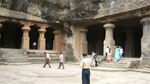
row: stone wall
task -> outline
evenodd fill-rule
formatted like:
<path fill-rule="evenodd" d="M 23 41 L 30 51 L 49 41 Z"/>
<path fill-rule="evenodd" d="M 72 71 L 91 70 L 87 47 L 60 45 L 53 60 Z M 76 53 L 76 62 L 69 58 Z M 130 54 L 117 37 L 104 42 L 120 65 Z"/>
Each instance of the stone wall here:
<path fill-rule="evenodd" d="M 75 33 L 75 27 L 72 25 L 66 22 L 63 29 L 63 35 L 64 39 L 63 46 L 63 53 L 65 57 L 66 61 L 77 61 L 77 57 L 73 54 L 76 54 L 74 53 L 75 51 L 75 47 L 74 49 L 75 45 L 75 39 L 74 34 L 75 36 L 74 31 Z"/>
<path fill-rule="evenodd" d="M 19 12 L 20 11 L 15 11 L 4 8 L 0 8 L 0 10 L 3 12 L 0 12 L 0 16 L 3 17 L 9 17 L 6 19 L 10 20 L 12 20 L 8 18 L 11 18 L 24 20 L 35 21 L 44 22 L 48 22 L 46 20 L 39 17 L 33 16 L 27 13 Z"/>
<path fill-rule="evenodd" d="M 145 7 L 150 6 L 150 0 L 15 0 L 15 2 L 13 2 L 10 0 L 2 0 L 6 2 L 4 3 L 0 2 L 0 6 L 4 7 L 9 9 L 16 10 L 29 13 L 29 14 L 34 15 L 50 20 L 60 20 L 77 19 L 85 19 L 90 17 L 90 18 L 94 17 L 95 18 L 99 18 L 104 16 L 111 15 L 123 12 L 125 12 L 141 8 Z M 62 17 L 63 15 L 63 19 Z"/>
<path fill-rule="evenodd" d="M 136 9 L 140 9 L 141 8 L 150 6 L 150 0 L 103 0 L 103 2 L 101 3 L 99 3 L 99 8 L 98 15 L 95 16 L 95 18 L 97 18 L 101 17 L 115 14 L 124 12 L 131 11 Z"/>

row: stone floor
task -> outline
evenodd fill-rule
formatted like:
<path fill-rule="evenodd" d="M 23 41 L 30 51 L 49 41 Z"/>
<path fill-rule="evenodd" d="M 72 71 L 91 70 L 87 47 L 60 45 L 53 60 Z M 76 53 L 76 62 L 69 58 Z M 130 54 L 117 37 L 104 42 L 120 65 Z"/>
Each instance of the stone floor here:
<path fill-rule="evenodd" d="M 58 65 L 59 64 L 52 64 L 52 68 L 48 68 L 48 65 L 46 68 L 42 68 L 43 64 L 31 64 L 29 65 L 0 65 L 0 84 L 81 84 L 81 69 L 78 65 L 70 64 L 65 64 L 65 69 L 57 69 Z M 148 72 L 144 73 L 138 70 L 133 71 L 124 69 L 114 68 L 100 67 L 96 67 L 98 68 L 92 68 L 91 71 L 91 84 L 150 84 L 150 73 Z"/>

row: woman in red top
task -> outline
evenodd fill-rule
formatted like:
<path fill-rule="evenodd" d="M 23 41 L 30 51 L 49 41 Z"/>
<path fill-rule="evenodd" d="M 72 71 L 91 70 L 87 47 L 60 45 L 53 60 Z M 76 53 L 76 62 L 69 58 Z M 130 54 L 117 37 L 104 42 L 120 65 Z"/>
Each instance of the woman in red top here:
<path fill-rule="evenodd" d="M 110 62 L 112 61 L 112 51 L 109 47 L 109 51 L 107 60 Z"/>

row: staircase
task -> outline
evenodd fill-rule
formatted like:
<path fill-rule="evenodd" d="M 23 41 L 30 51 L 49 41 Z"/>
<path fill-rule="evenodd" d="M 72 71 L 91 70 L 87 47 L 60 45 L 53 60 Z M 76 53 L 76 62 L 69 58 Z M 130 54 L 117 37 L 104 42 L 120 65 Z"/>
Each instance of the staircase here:
<path fill-rule="evenodd" d="M 34 50 L 30 50 L 26 52 L 28 56 L 28 60 L 27 58 L 28 62 L 29 62 L 33 64 L 42 64 L 46 61 L 45 60 L 44 52 L 48 52 L 50 56 L 51 60 L 51 63 L 58 62 L 58 56 L 56 51 L 46 51 Z"/>
<path fill-rule="evenodd" d="M 138 58 L 123 58 L 121 61 L 117 62 L 110 62 L 104 61 L 99 64 L 99 66 L 104 67 L 118 68 L 139 68 L 140 66 L 140 59 Z"/>
<path fill-rule="evenodd" d="M 0 51 L 0 64 L 29 64 L 29 62 L 27 61 L 27 57 L 28 56 L 24 55 L 24 51 L 20 49 L 7 49 L 1 48 Z"/>
<path fill-rule="evenodd" d="M 30 50 L 26 51 L 28 50 L 18 49 L 9 49 L 1 48 L 0 51 L 0 65 L 15 64 L 13 65 L 20 64 L 32 64 L 30 63 L 35 64 L 43 64 L 45 62 L 45 58 L 44 53 L 45 51 L 35 50 Z M 56 51 L 46 51 L 47 52 L 50 54 L 51 62 L 58 62 L 58 56 Z"/>

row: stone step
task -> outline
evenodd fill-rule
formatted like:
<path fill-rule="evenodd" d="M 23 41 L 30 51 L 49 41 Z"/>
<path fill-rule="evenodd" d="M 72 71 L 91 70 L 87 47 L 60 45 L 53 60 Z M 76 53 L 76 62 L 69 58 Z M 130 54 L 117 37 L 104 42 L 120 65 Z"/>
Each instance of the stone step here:
<path fill-rule="evenodd" d="M 0 62 L 0 65 L 23 65 L 21 64 L 25 65 L 28 64 L 32 64 L 29 62 Z"/>
<path fill-rule="evenodd" d="M 32 63 L 29 62 L 15 62 L 17 63 L 12 62 L 8 62 L 4 64 L 7 65 L 27 65 Z"/>
<path fill-rule="evenodd" d="M 0 64 L 14 64 L 12 63 L 17 64 L 28 64 L 27 60 L 27 56 L 23 54 L 25 52 L 23 50 L 19 49 L 0 49 L 1 55 L 3 56 L 0 57 L 0 61 L 1 63 Z"/>
<path fill-rule="evenodd" d="M 101 66 L 110 67 L 123 67 L 127 64 L 123 63 L 119 62 L 121 63 L 117 62 L 119 63 L 113 62 L 103 62 L 99 65 Z"/>
<path fill-rule="evenodd" d="M 4 58 L 0 58 L 0 62 L 4 62 L 8 60 Z"/>
<path fill-rule="evenodd" d="M 125 68 L 125 64 L 115 63 L 103 63 L 98 66 L 106 67 L 119 68 Z"/>
<path fill-rule="evenodd" d="M 140 62 L 139 58 L 123 58 L 121 61 L 117 62 L 109 62 L 109 63 L 105 61 L 103 61 L 100 65 L 100 66 L 105 67 L 119 68 L 138 68 L 140 63 L 138 62 Z"/>
<path fill-rule="evenodd" d="M 0 49 L 3 54 L 11 54 L 9 55 L 14 54 L 22 54 L 23 52 L 23 50 L 19 49 L 10 49 L 2 48 Z"/>
<path fill-rule="evenodd" d="M 28 57 L 28 62 L 35 63 L 44 63 L 45 61 L 45 57 L 40 57 L 34 56 L 36 57 Z M 50 56 L 51 60 L 51 62 L 58 62 L 58 57 L 54 56 Z"/>
<path fill-rule="evenodd" d="M 7 62 L 15 62 L 13 63 L 22 62 L 27 62 L 27 60 L 25 59 L 18 59 L 20 60 L 14 59 L 12 60 L 8 59 Z"/>
<path fill-rule="evenodd" d="M 6 65 L 6 62 L 0 62 L 0 65 Z"/>

